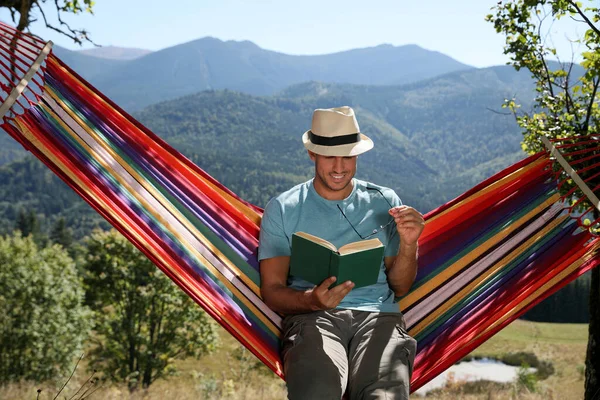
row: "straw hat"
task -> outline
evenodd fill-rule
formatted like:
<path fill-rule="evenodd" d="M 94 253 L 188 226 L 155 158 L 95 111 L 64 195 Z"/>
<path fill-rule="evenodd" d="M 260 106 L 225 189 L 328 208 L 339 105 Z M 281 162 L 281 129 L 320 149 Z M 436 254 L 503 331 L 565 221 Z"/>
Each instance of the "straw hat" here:
<path fill-rule="evenodd" d="M 320 155 L 331 156 L 355 156 L 363 153 L 373 148 L 373 143 L 371 139 L 361 133 L 353 109 L 347 106 L 327 109 L 316 109 L 313 114 L 311 129 L 303 134 L 302 140 L 306 149 Z"/>

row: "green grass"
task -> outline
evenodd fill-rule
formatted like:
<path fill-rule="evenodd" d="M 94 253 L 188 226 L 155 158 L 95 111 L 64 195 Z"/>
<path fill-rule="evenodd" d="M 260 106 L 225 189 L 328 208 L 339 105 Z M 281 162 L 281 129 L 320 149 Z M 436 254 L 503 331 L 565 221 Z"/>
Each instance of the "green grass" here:
<path fill-rule="evenodd" d="M 546 345 L 573 346 L 576 348 L 587 346 L 588 332 L 588 328 L 587 324 L 568 324 L 546 323 L 531 322 L 522 320 L 517 320 L 501 331 L 473 352 L 473 354 L 479 354 L 483 352 L 489 353 L 490 355 L 501 354 L 508 349 L 512 352 L 520 351 L 524 349 L 528 349 L 532 347 Z"/>
<path fill-rule="evenodd" d="M 540 342 L 557 344 L 558 343 L 564 344 L 571 343 L 587 343 L 588 333 L 588 328 L 586 324 L 565 324 L 543 323 L 534 323 L 518 320 L 504 330 L 500 331 L 496 337 L 513 341 L 521 341 L 530 342 L 533 340 Z"/>

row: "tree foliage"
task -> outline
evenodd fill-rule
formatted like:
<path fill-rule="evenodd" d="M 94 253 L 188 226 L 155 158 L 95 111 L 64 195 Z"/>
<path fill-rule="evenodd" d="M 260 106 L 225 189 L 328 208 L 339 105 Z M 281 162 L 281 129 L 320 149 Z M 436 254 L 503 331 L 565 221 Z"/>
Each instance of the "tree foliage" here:
<path fill-rule="evenodd" d="M 214 349 L 218 340 L 214 322 L 183 292 L 125 238 L 114 230 L 107 232 L 95 232 L 87 240 L 87 254 L 84 264 L 87 301 L 94 311 L 95 330 L 98 336 L 97 345 L 91 356 L 94 361 L 94 368 L 104 372 L 105 376 L 115 381 L 126 381 L 131 391 L 141 387 L 147 388 L 157 379 L 175 372 L 173 362 L 176 357 L 200 357 Z"/>
<path fill-rule="evenodd" d="M 94 4 L 94 0 L 55 0 L 51 1 L 45 0 L 0 0 L 0 7 L 9 9 L 13 23 L 15 23 L 17 31 L 25 31 L 33 22 L 37 21 L 35 14 L 40 13 L 46 27 L 70 38 L 77 44 L 81 44 L 85 41 L 91 42 L 88 32 L 84 29 L 75 29 L 70 27 L 61 17 L 65 14 L 80 14 L 86 12 L 93 13 L 92 9 Z M 48 12 L 55 12 L 57 17 L 58 25 L 51 22 L 47 17 Z M 49 7 L 47 3 L 53 3 Z"/>
<path fill-rule="evenodd" d="M 67 226 L 64 218 L 60 217 L 53 226 L 51 230 L 49 239 L 53 243 L 59 244 L 64 248 L 68 250 L 73 243 L 73 239 L 72 230 Z"/>
<path fill-rule="evenodd" d="M 599 90 L 600 82 L 600 10 L 595 2 L 582 3 L 570 0 L 513 0 L 499 3 L 494 9 L 494 14 L 487 17 L 494 25 L 497 31 L 506 36 L 505 53 L 511 56 L 510 63 L 517 69 L 528 69 L 535 80 L 537 94 L 533 109 L 524 112 L 516 99 L 506 99 L 505 106 L 513 112 L 524 134 L 523 149 L 529 153 L 545 149 L 540 138 L 570 138 L 589 136 L 597 142 L 600 126 Z M 597 268 L 592 271 L 590 294 L 590 314 L 589 337 L 586 359 L 586 372 L 585 393 L 586 399 L 595 398 L 600 391 L 600 272 Z M 573 18 L 585 29 L 585 33 L 575 41 L 585 49 L 580 54 L 583 73 L 573 74 L 573 62 L 560 63 L 559 68 L 553 68 L 549 60 L 563 58 L 552 45 L 551 34 L 547 29 L 548 25 L 561 18 Z M 600 184 L 600 180 L 594 176 L 598 168 L 584 172 L 588 166 L 592 168 L 588 153 L 570 161 L 577 161 L 580 174 L 592 189 Z M 563 195 L 574 188 L 574 197 L 580 197 L 581 193 L 574 185 L 572 180 L 561 186 Z M 572 60 L 574 55 L 570 53 L 568 60 Z"/>
<path fill-rule="evenodd" d="M 59 220 L 63 218 L 67 227 L 74 239 L 78 240 L 92 232 L 93 228 L 109 229 L 110 225 L 90 207 L 71 189 L 38 160 L 30 156 L 6 166 L 0 167 L 0 234 L 11 234 L 14 229 L 21 230 L 24 237 L 33 232 L 35 238 L 55 235 L 54 229 L 60 224 Z"/>
<path fill-rule="evenodd" d="M 39 235 L 40 231 L 39 223 L 36 215 L 34 210 L 30 210 L 20 209 L 16 219 L 15 226 L 15 230 L 20 231 L 21 235 L 26 237 L 30 235 L 34 236 Z"/>
<path fill-rule="evenodd" d="M 571 282 L 561 289 L 541 302 L 523 315 L 523 319 L 531 321 L 542 322 L 565 323 L 589 323 L 590 312 L 589 307 L 589 297 L 591 282 L 591 272 L 589 272 Z"/>
<path fill-rule="evenodd" d="M 599 22 L 600 14 L 599 8 L 591 7 L 583 8 L 579 2 L 560 0 L 519 0 L 503 3 L 495 8 L 497 14 L 488 16 L 489 20 L 493 22 L 497 31 L 506 35 L 505 53 L 510 55 L 512 64 L 517 70 L 524 68 L 530 71 L 536 83 L 537 96 L 532 111 L 524 113 L 516 99 L 506 99 L 505 106 L 515 113 L 518 123 L 524 130 L 523 149 L 531 154 L 545 149 L 540 140 L 541 135 L 552 138 L 578 136 L 598 133 L 600 115 L 598 89 L 600 82 L 600 32 L 593 22 Z M 559 68 L 553 68 L 550 61 L 554 59 L 561 60 L 560 55 L 555 48 L 550 45 L 543 25 L 564 17 L 580 18 L 587 29 L 583 37 L 575 41 L 584 46 L 585 50 L 581 52 L 583 74 L 573 74 L 572 54 L 568 57 L 569 62 L 560 62 Z"/>
<path fill-rule="evenodd" d="M 11 237 L 0 237 L 0 383 L 25 379 L 40 381 L 56 377 L 68 370 L 81 351 L 82 343 L 88 336 L 90 311 L 83 305 L 84 296 L 83 289 L 72 260 L 64 250 L 57 246 L 40 249 L 30 237 L 25 238 L 18 234 Z"/>

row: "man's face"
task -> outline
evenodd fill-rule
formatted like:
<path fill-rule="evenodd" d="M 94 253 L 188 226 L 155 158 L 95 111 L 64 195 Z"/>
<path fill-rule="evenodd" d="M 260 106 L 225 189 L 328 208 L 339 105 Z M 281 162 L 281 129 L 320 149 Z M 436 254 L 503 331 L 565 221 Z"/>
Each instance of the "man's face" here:
<path fill-rule="evenodd" d="M 348 157 L 330 156 L 325 156 L 316 154 L 309 151 L 309 156 L 315 163 L 315 176 L 314 185 L 316 190 L 323 198 L 331 200 L 340 200 L 346 198 L 352 191 L 352 187 L 351 182 L 356 172 L 357 162 L 357 156 Z"/>

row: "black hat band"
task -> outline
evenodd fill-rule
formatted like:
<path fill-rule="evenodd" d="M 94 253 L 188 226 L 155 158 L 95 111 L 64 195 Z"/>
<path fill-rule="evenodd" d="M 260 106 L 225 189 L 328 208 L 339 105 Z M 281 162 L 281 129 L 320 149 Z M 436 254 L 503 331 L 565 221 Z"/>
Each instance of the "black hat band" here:
<path fill-rule="evenodd" d="M 357 133 L 339 136 L 333 137 L 327 137 L 316 135 L 312 131 L 308 131 L 308 137 L 311 142 L 316 145 L 329 146 L 335 146 L 356 143 L 360 141 L 360 133 Z"/>

